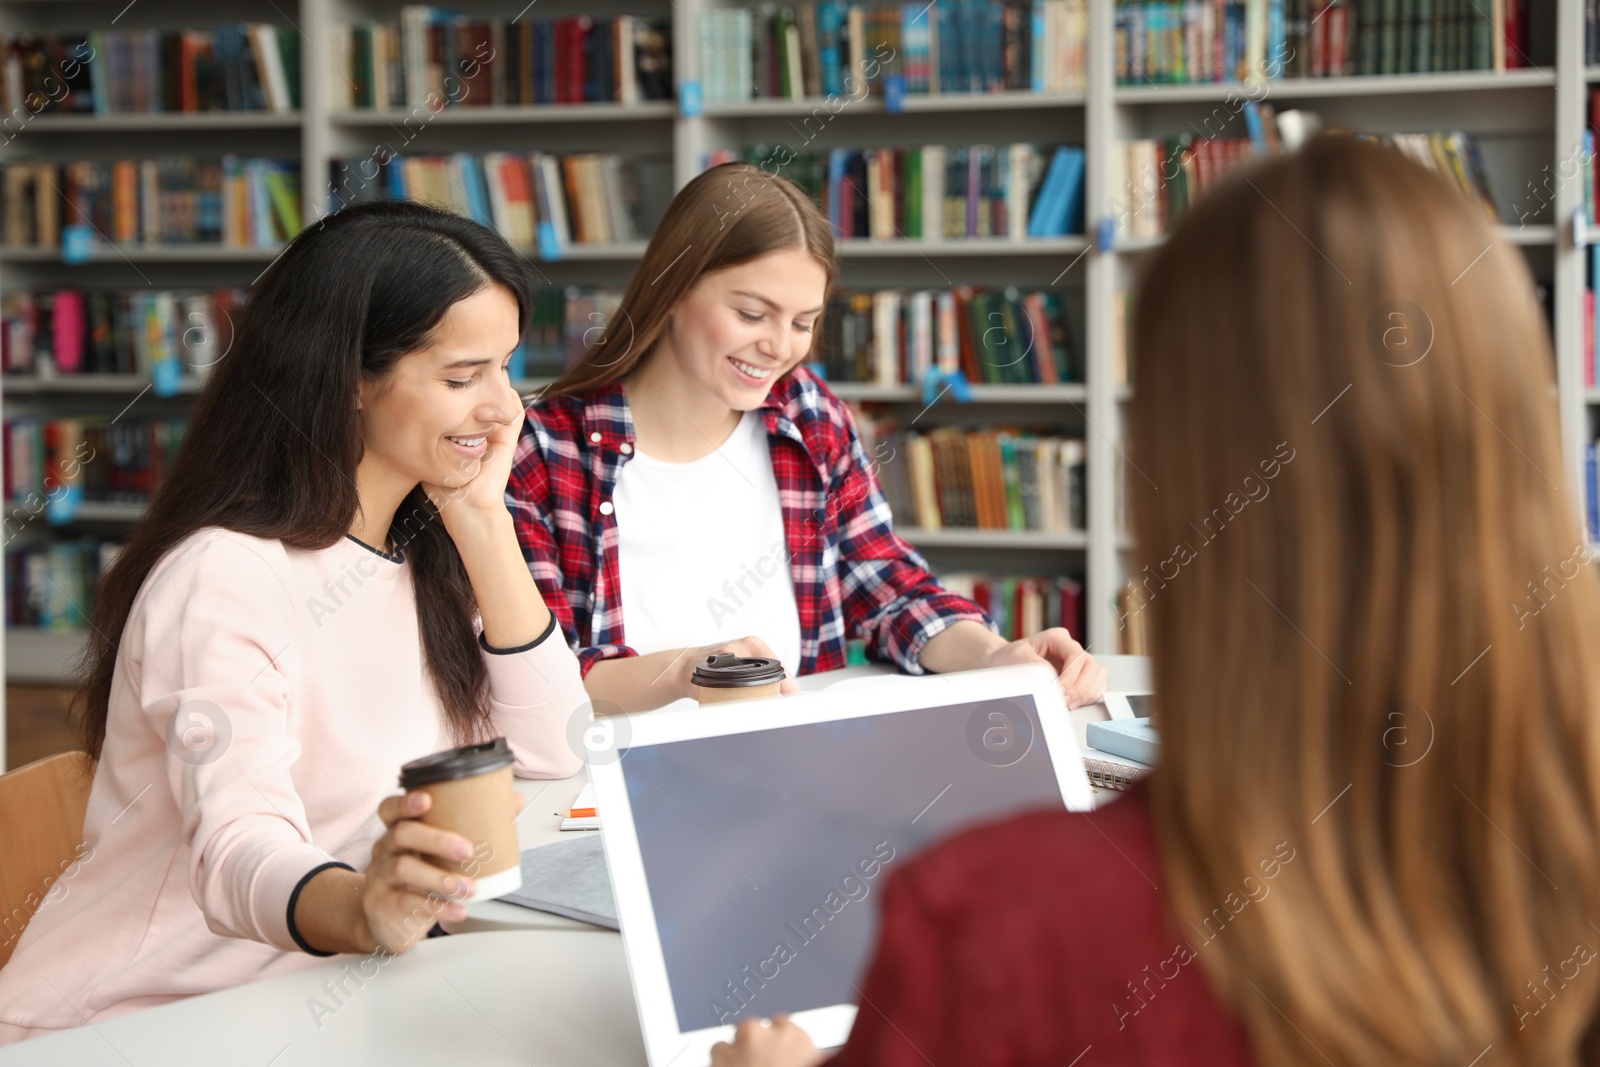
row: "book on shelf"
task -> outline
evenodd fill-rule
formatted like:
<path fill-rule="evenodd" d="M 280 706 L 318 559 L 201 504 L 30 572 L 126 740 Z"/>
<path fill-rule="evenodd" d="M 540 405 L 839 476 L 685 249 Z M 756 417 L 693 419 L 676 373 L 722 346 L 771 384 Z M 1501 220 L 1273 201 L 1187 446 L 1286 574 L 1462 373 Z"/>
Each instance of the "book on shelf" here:
<path fill-rule="evenodd" d="M 158 381 L 185 378 L 203 379 L 217 359 L 230 350 L 236 317 L 247 296 L 247 289 L 236 288 L 208 291 L 166 290 L 17 290 L 0 295 L 0 371 L 9 376 L 48 380 L 86 375 L 126 375 Z"/>
<path fill-rule="evenodd" d="M 1527 0 L 1312 0 L 1201 0 L 1182 4 L 1159 0 L 1117 0 L 1114 17 L 1118 83 L 1123 84 L 1176 84 L 1292 78 L 1411 74 L 1480 70 L 1500 72 L 1528 66 L 1529 10 Z"/>
<path fill-rule="evenodd" d="M 522 345 L 512 359 L 511 377 L 558 377 L 579 360 L 594 340 L 612 324 L 612 318 L 621 303 L 623 294 L 621 289 L 573 287 L 559 288 L 540 288 L 533 295 L 533 307 L 528 331 Z"/>
<path fill-rule="evenodd" d="M 952 592 L 972 600 L 995 621 L 1000 635 L 1008 640 L 1018 640 L 1047 628 L 1061 626 L 1077 637 L 1083 633 L 1083 587 L 1080 581 L 1071 577 L 1056 575 L 1017 577 L 956 572 L 940 576 L 940 583 Z"/>
<path fill-rule="evenodd" d="M 1600 317 L 1597 313 L 1597 291 L 1600 287 L 1600 244 L 1590 244 L 1588 248 L 1588 278 L 1582 304 L 1584 319 L 1582 361 L 1582 383 L 1586 390 L 1600 389 L 1600 382 L 1597 378 L 1597 353 L 1600 349 Z"/>
<path fill-rule="evenodd" d="M 185 29 L 0 35 L 0 52 L 6 63 L 0 93 L 7 115 L 22 112 L 108 116 L 130 114 L 238 111 L 294 112 L 300 107 L 300 35 L 295 29 L 262 23 L 238 23 L 205 30 Z"/>
<path fill-rule="evenodd" d="M 96 538 L 82 538 L 46 543 L 12 546 L 5 554 L 5 622 L 7 627 L 35 627 L 52 631 L 75 631 L 89 628 L 99 577 L 109 567 L 120 547 L 118 543 Z"/>
<path fill-rule="evenodd" d="M 926 4 L 870 5 L 830 2 L 706 11 L 702 14 L 700 52 L 704 99 L 713 102 L 776 99 L 862 98 L 883 91 L 885 78 L 897 77 L 905 95 L 1024 91 L 1062 93 L 1083 90 L 1088 36 L 1087 0 L 935 0 Z"/>
<path fill-rule="evenodd" d="M 646 239 L 664 213 L 672 188 L 670 159 L 605 152 L 569 154 L 493 152 L 480 155 L 466 152 L 435 156 L 397 155 L 381 160 L 333 160 L 330 164 L 330 212 L 354 203 L 401 198 L 430 203 L 471 218 L 495 230 L 518 248 L 537 248 L 541 258 L 554 259 L 572 245 L 601 245 Z M 374 176 L 361 177 L 364 165 Z"/>
<path fill-rule="evenodd" d="M 97 416 L 50 418 L 39 416 L 21 416 L 6 420 L 3 427 L 5 449 L 4 488 L 6 499 L 14 505 L 49 500 L 65 484 L 70 484 L 79 502 L 144 504 L 179 448 L 188 424 L 187 418 L 149 418 Z"/>
<path fill-rule="evenodd" d="M 1294 148 L 1296 141 L 1283 136 L 1283 119 L 1293 115 L 1295 131 L 1317 128 L 1317 122 L 1306 123 L 1306 113 L 1295 111 L 1276 113 L 1270 104 L 1245 103 L 1246 135 L 1233 137 L 1180 135 L 1122 142 L 1113 155 L 1112 188 L 1121 235 L 1134 238 L 1158 237 L 1171 231 L 1198 197 L 1239 165 Z M 1476 137 L 1457 130 L 1426 133 L 1354 134 L 1359 137 L 1394 148 L 1443 178 L 1474 202 L 1492 225 L 1499 220 Z"/>
<path fill-rule="evenodd" d="M 213 363 L 230 350 L 234 329 L 249 290 L 229 289 L 209 291 L 173 290 L 21 290 L 0 295 L 0 384 L 7 380 L 54 381 L 90 374 L 154 380 L 169 374 L 178 381 L 205 381 Z M 542 286 L 535 289 L 528 330 L 509 363 L 511 380 L 559 376 L 580 358 L 600 331 L 607 329 L 622 299 L 622 289 Z"/>
<path fill-rule="evenodd" d="M 1592 441 L 1585 445 L 1585 517 L 1589 543 L 1593 545 L 1600 542 L 1600 441 Z"/>
<path fill-rule="evenodd" d="M 673 98 L 673 80 L 670 23 L 664 19 L 633 16 L 595 17 L 587 15 L 550 19 L 475 18 L 424 5 L 405 5 L 398 21 L 342 23 L 333 26 L 332 56 L 348 77 L 333 79 L 335 110 L 409 108 L 435 112 L 446 107 L 518 106 L 612 102 L 628 104 Z"/>
<path fill-rule="evenodd" d="M 1129 578 L 1115 598 L 1115 613 L 1118 619 L 1117 652 L 1122 655 L 1149 656 L 1149 648 L 1146 621 L 1142 616 L 1147 599 L 1141 594 L 1136 580 Z"/>
<path fill-rule="evenodd" d="M 1083 381 L 1083 369 L 1063 294 L 1050 291 L 1025 291 L 1013 286 L 992 290 L 963 286 L 940 289 L 836 292 L 829 299 L 812 368 L 828 381 L 891 385 L 923 383 L 933 371 L 944 377 L 960 370 L 972 384 L 1057 384 Z"/>
<path fill-rule="evenodd" d="M 949 529 L 1035 532 L 1045 534 L 1085 533 L 1086 448 L 1082 438 L 1004 428 L 968 429 L 944 426 L 925 433 L 900 427 L 896 419 L 861 413 L 856 420 L 867 454 L 874 456 L 880 485 L 898 524 L 930 531 Z"/>
<path fill-rule="evenodd" d="M 228 156 L 219 160 L 190 157 L 0 164 L 0 209 L 3 213 L 5 244 L 12 247 L 62 248 L 64 232 L 80 227 L 88 245 L 102 245 L 107 238 L 117 247 L 183 246 L 272 247 L 291 239 L 302 228 L 300 168 L 296 161 Z"/>
<path fill-rule="evenodd" d="M 705 167 L 743 159 L 792 181 L 822 205 L 840 240 L 955 240 L 995 237 L 1018 241 L 1081 234 L 1084 230 L 1084 152 L 1080 146 L 998 145 L 889 147 L 874 149 L 836 149 L 823 153 L 795 153 L 786 146 L 755 145 L 742 150 L 717 150 L 706 155 Z"/>

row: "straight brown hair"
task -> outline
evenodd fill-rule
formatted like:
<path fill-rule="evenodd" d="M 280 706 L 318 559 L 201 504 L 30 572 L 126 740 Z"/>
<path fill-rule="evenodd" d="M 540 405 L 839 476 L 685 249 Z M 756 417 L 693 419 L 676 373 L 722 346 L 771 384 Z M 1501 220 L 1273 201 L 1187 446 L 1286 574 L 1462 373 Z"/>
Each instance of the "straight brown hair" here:
<path fill-rule="evenodd" d="M 1600 597 L 1573 499 L 1565 489 L 1549 339 L 1522 255 L 1497 237 L 1467 201 L 1398 152 L 1331 135 L 1234 178 L 1201 200 L 1147 267 L 1134 312 L 1129 476 L 1138 545 L 1159 563 L 1144 599 L 1164 753 L 1150 787 L 1169 903 L 1214 989 L 1243 1021 L 1260 1064 L 1572 1064 L 1594 1054 L 1600 936 Z"/>
<path fill-rule="evenodd" d="M 656 230 L 615 314 L 584 355 L 541 395 L 550 396 L 583 394 L 625 378 L 649 352 L 682 299 L 705 273 L 736 266 L 776 251 L 802 248 L 822 264 L 829 289 L 838 273 L 831 226 L 814 202 L 790 182 L 765 168 L 737 161 L 713 167 L 694 178 L 675 196 Z M 813 346 L 822 333 L 820 316 L 812 331 Z"/>

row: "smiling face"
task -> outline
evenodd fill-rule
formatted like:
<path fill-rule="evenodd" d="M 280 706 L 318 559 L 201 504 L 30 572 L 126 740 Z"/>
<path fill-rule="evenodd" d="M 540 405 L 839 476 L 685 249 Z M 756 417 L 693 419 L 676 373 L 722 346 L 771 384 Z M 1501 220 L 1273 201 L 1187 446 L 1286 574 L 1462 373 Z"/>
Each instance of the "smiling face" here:
<path fill-rule="evenodd" d="M 816 258 L 802 249 L 789 249 L 771 253 L 743 264 L 703 275 L 674 310 L 665 332 L 668 354 L 679 373 L 738 412 L 759 408 L 777 379 L 807 356 L 826 297 L 827 274 Z"/>
<path fill-rule="evenodd" d="M 375 481 L 400 498 L 419 483 L 450 487 L 460 486 L 476 475 L 487 446 L 486 434 L 494 426 L 522 417 L 521 401 L 506 376 L 509 357 L 519 340 L 517 301 L 503 288 L 493 284 L 452 305 L 435 328 L 426 346 L 400 358 L 383 378 L 361 383 L 359 414 L 364 450 L 359 479 L 364 485 Z"/>

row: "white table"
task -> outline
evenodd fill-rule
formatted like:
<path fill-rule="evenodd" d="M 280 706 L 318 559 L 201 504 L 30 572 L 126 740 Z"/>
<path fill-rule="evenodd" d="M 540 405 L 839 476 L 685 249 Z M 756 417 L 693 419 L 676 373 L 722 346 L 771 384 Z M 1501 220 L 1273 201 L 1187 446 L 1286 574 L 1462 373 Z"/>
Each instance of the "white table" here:
<path fill-rule="evenodd" d="M 366 957 L 336 956 L 295 974 L 181 1001 L 102 1023 L 0 1049 L 0 1066 L 145 1067 L 293 1067 L 312 1063 L 346 1067 L 404 1064 L 549 1067 L 643 1067 L 646 1061 L 620 936 L 614 932 L 491 900 L 471 907 L 466 921 L 447 925 L 465 935 L 432 939 L 387 962 L 361 986 L 346 978 L 349 994 L 332 1014 L 312 1012 L 312 997 L 332 1005 L 323 984 L 356 969 Z M 523 849 L 561 838 L 558 811 L 569 806 L 588 777 L 584 772 L 566 780 L 517 782 L 530 801 L 519 821 L 519 842 Z M 1133 657 L 1100 657 L 1110 670 L 1112 689 L 1147 689 L 1148 661 Z M 883 673 L 879 668 L 856 668 L 802 679 L 802 689 L 821 688 L 847 677 Z M 1099 705 L 1073 712 L 1078 727 L 1105 714 Z"/>
<path fill-rule="evenodd" d="M 364 969 L 377 974 L 360 986 L 346 979 L 349 994 L 331 1015 L 309 1008 L 312 997 L 332 1005 L 323 983 L 341 978 L 347 966 L 355 974 L 366 957 L 336 956 L 302 972 L 197 997 L 0 1049 L 0 1063 L 8 1067 L 295 1067 L 316 1063 L 345 1067 L 411 1065 L 494 1067 L 644 1067 L 645 1057 L 620 937 L 569 931 L 528 931 L 430 939 L 379 966 L 374 962 Z"/>

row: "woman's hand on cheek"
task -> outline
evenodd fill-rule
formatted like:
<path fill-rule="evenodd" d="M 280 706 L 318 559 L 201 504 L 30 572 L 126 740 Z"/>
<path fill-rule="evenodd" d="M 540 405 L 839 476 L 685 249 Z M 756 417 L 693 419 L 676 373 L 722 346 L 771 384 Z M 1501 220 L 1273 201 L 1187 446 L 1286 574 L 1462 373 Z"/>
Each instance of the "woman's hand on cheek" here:
<path fill-rule="evenodd" d="M 439 510 L 448 529 L 452 521 L 483 516 L 499 517 L 506 514 L 505 495 L 514 454 L 523 420 L 519 417 L 510 422 L 494 424 L 487 434 L 487 452 L 478 460 L 458 459 L 459 471 L 452 486 L 424 483 L 423 488 Z"/>
<path fill-rule="evenodd" d="M 720 1042 L 712 1047 L 712 1067 L 811 1067 L 826 1058 L 816 1048 L 806 1032 L 783 1014 L 769 1020 L 748 1019 L 737 1025 L 733 1043 Z"/>

